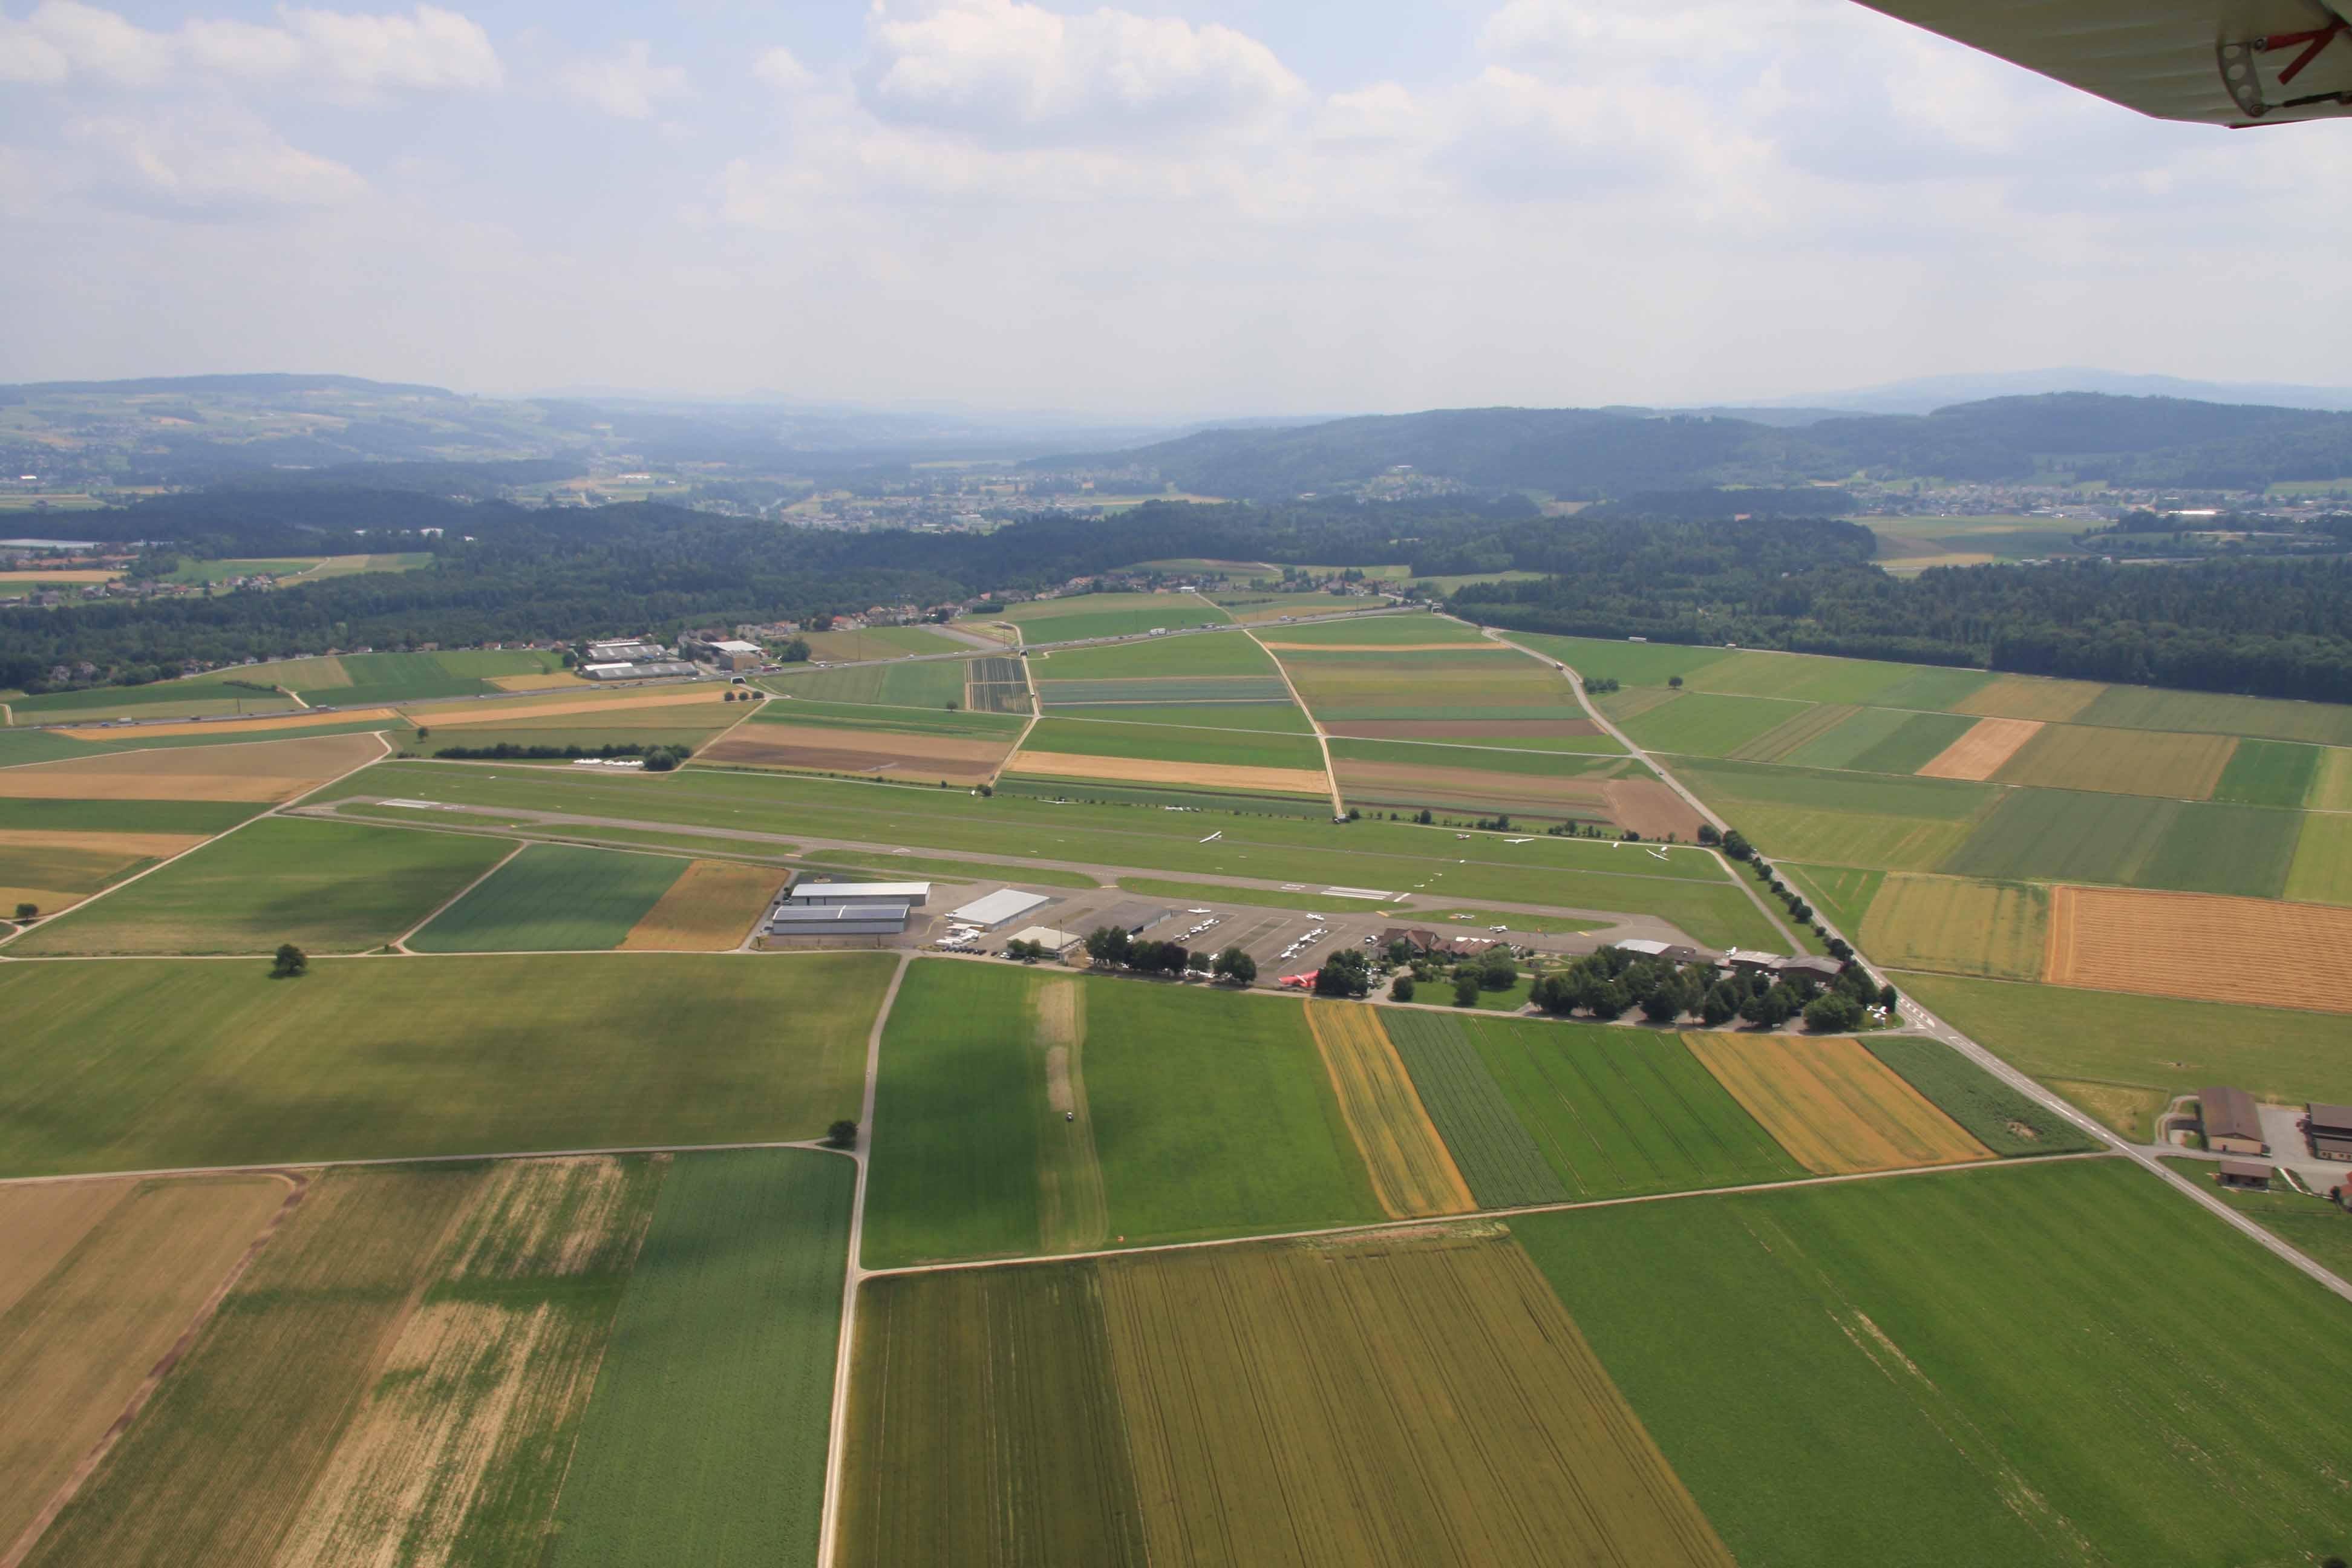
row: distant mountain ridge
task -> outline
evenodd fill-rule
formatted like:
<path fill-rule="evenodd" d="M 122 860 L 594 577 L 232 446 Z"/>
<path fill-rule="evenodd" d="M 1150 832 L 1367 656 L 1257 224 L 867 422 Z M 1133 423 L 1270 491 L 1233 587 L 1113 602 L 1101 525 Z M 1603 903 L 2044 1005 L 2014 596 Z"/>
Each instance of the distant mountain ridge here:
<path fill-rule="evenodd" d="M 2255 489 L 2276 480 L 2339 479 L 2352 474 L 2352 414 L 2085 393 L 1990 399 L 1919 416 L 1839 416 L 1792 427 L 1725 415 L 1662 414 L 1635 409 L 1462 409 L 1350 418 L 1297 429 L 1213 431 L 1121 452 L 1040 458 L 1032 466 L 1145 468 L 1189 492 L 1270 500 L 1363 482 L 1400 468 L 1486 489 L 1538 489 L 1568 499 L 1607 500 L 1633 493 L 1723 486 L 1783 487 L 1864 476 L 2007 483 L 2057 477 L 2202 489 Z"/>
<path fill-rule="evenodd" d="M 2220 383 L 2160 374 L 2119 373 L 2083 366 L 2034 371 L 1951 374 L 1906 379 L 1874 386 L 1833 393 L 1764 399 L 1753 405 L 1758 409 L 1786 410 L 1832 407 L 1859 414 L 1891 415 L 1927 414 L 1958 405 L 2012 396 L 2030 396 L 2073 392 L 2336 412 L 2352 411 L 2352 387 L 2328 387 L 2280 383 Z"/>

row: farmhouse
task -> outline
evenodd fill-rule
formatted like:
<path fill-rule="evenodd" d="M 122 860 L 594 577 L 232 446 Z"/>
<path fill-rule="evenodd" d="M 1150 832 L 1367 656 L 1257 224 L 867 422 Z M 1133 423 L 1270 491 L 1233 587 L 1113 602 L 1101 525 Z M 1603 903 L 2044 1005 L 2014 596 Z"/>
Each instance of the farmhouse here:
<path fill-rule="evenodd" d="M 1801 956 L 1783 960 L 1775 966 L 1775 973 L 1784 978 L 1807 978 L 1825 985 L 1832 984 L 1844 973 L 1844 964 L 1833 959 L 1811 956 Z"/>
<path fill-rule="evenodd" d="M 2223 1086 L 2205 1088 L 2200 1095 L 2202 1128 L 2209 1149 L 2223 1153 L 2264 1154 L 2270 1152 L 2263 1133 L 2259 1113 L 2252 1097 L 2242 1089 Z"/>
<path fill-rule="evenodd" d="M 2312 1103 L 2307 1106 L 2307 1134 L 2312 1152 L 2317 1157 L 2337 1161 L 2352 1162 L 2352 1107 Z"/>
<path fill-rule="evenodd" d="M 1410 952 L 1415 954 L 1424 954 L 1432 951 L 1440 940 L 1435 931 L 1423 928 L 1388 928 L 1380 932 L 1377 944 L 1383 952 L 1389 950 L 1398 942 L 1405 942 Z"/>
<path fill-rule="evenodd" d="M 2261 1162 L 2230 1159 L 2220 1162 L 2217 1178 L 2219 1184 L 2228 1187 L 2267 1189 L 2271 1175 L 2271 1167 Z"/>

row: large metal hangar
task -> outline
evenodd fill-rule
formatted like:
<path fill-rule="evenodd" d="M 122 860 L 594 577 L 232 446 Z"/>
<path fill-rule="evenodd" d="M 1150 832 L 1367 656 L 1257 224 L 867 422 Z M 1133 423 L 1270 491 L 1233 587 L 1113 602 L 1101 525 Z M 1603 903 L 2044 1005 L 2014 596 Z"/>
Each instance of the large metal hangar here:
<path fill-rule="evenodd" d="M 835 904 L 822 905 L 785 902 L 770 910 L 762 933 L 771 938 L 825 938 L 863 935 L 899 935 L 905 931 L 910 912 L 905 903 Z"/>
<path fill-rule="evenodd" d="M 931 885 L 929 881 L 864 882 L 802 881 L 788 889 L 782 896 L 781 903 L 814 907 L 901 906 L 906 909 L 922 909 L 930 894 Z"/>

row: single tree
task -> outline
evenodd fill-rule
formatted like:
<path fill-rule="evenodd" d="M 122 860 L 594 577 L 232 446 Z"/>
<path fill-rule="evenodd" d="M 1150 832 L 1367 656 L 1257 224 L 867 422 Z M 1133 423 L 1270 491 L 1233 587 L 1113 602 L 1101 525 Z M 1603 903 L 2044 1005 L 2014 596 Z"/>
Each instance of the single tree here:
<path fill-rule="evenodd" d="M 1465 967 L 1454 979 L 1454 1003 L 1458 1007 L 1475 1007 L 1481 991 L 1481 986 L 1475 973 Z"/>
<path fill-rule="evenodd" d="M 1415 977 L 1409 972 L 1398 975 L 1391 984 L 1390 994 L 1392 1000 L 1400 1002 L 1409 1002 L 1412 1000 L 1416 990 Z"/>
<path fill-rule="evenodd" d="M 1486 989 L 1496 991 L 1508 990 L 1517 983 L 1519 976 L 1518 968 L 1509 949 L 1498 943 L 1482 955 L 1477 965 L 1480 983 Z"/>
<path fill-rule="evenodd" d="M 1318 973 L 1314 984 L 1314 994 L 1319 996 L 1363 998 L 1370 992 L 1370 963 L 1360 952 L 1339 950 L 1326 959 Z"/>
<path fill-rule="evenodd" d="M 15 913 L 16 920 L 20 922 L 28 923 L 37 920 L 39 914 L 38 905 L 32 902 L 20 902 L 16 905 Z"/>
<path fill-rule="evenodd" d="M 1090 959 L 1098 963 L 1116 964 L 1127 962 L 1133 945 L 1131 936 L 1125 929 L 1113 926 L 1102 926 L 1087 934 L 1084 940 L 1084 947 Z"/>
<path fill-rule="evenodd" d="M 1832 991 L 1822 994 L 1805 1005 L 1802 1016 L 1809 1031 L 1818 1034 L 1832 1034 L 1851 1031 L 1860 1023 L 1862 1015 L 1859 1005 L 1843 993 Z"/>
<path fill-rule="evenodd" d="M 830 1124 L 825 1141 L 832 1147 L 843 1149 L 853 1149 L 856 1144 L 859 1130 L 858 1123 L 854 1120 L 844 1119 L 835 1121 Z"/>
<path fill-rule="evenodd" d="M 307 972 L 308 962 L 307 955 L 299 946 L 289 942 L 282 944 L 276 952 L 272 974 L 278 978 L 299 976 Z"/>
<path fill-rule="evenodd" d="M 1670 689 L 1678 689 L 1682 688 L 1685 679 L 1679 675 L 1670 676 L 1668 682 Z"/>
<path fill-rule="evenodd" d="M 1257 966 L 1254 958 L 1245 951 L 1234 944 L 1218 953 L 1212 972 L 1217 979 L 1241 985 L 1254 984 L 1257 974 Z"/>

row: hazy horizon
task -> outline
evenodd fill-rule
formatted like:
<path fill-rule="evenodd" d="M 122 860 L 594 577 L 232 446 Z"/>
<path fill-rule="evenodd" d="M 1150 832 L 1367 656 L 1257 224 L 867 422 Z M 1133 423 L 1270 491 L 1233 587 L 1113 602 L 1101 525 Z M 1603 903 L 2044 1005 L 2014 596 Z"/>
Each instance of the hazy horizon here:
<path fill-rule="evenodd" d="M 583 384 L 721 397 L 771 390 L 810 403 L 1064 413 L 1102 422 L 1390 412 L 1443 406 L 1785 402 L 1939 374 L 2118 363 L 2215 383 L 2330 383 L 2342 344 L 2325 331 L 2216 330 L 2223 293 L 2299 324 L 2352 233 L 2341 205 L 2315 198 L 2352 174 L 2352 142 L 2336 124 L 2245 135 L 2148 121 L 1842 0 L 1529 0 L 1420 6 L 1178 0 L 1099 8 L 983 0 L 774 10 L 709 1 L 675 12 L 528 1 L 344 12 L 234 0 L 192 5 L 0 0 L 0 281 L 15 306 L 0 382 L 299 369 L 509 395 Z"/>

